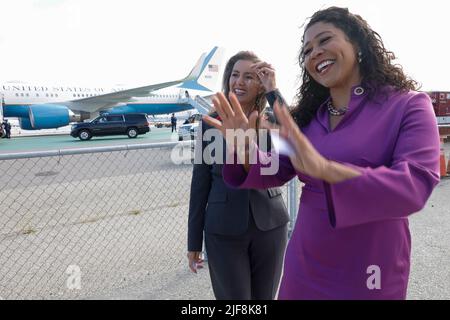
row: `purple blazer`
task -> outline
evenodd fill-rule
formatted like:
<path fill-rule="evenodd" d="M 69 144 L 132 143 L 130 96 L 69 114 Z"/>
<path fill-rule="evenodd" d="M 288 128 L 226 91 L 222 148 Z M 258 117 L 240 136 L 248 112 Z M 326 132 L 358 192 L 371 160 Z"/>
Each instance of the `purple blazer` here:
<path fill-rule="evenodd" d="M 297 175 L 303 184 L 297 221 L 286 252 L 284 272 L 279 291 L 278 299 L 405 299 L 410 267 L 411 238 L 408 225 L 408 215 L 422 210 L 434 187 L 439 183 L 439 136 L 431 101 L 427 94 L 415 92 L 398 92 L 387 86 L 370 99 L 366 90 L 354 86 L 349 105 L 349 109 L 339 124 L 331 131 L 325 102 L 320 107 L 314 119 L 302 131 L 323 156 L 358 170 L 363 175 L 335 184 L 329 184 L 295 171 L 287 156 L 280 156 L 280 166 L 276 175 L 261 175 L 260 171 L 267 159 L 254 164 L 247 174 L 241 165 L 228 164 L 224 166 L 223 175 L 226 182 L 233 187 L 246 188 L 265 188 L 282 185 Z M 260 159 L 278 155 L 259 152 Z"/>

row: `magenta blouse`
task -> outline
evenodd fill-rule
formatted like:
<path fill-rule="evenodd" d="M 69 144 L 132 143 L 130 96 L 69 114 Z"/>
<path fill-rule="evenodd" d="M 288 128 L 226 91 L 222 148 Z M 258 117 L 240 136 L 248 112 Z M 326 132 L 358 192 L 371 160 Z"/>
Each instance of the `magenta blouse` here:
<path fill-rule="evenodd" d="M 367 91 L 359 87 L 353 87 L 349 109 L 335 129 L 331 131 L 325 101 L 309 125 L 302 130 L 317 150 L 326 158 L 350 166 L 363 175 L 335 184 L 329 184 L 295 171 L 287 156 L 280 156 L 280 167 L 276 175 L 261 175 L 260 170 L 267 159 L 251 166 L 247 174 L 241 165 L 226 164 L 222 172 L 226 183 L 234 187 L 245 188 L 264 188 L 280 186 L 296 176 L 304 183 L 296 223 L 286 251 L 284 271 L 278 295 L 278 299 L 405 299 L 410 268 L 411 238 L 408 225 L 408 215 L 422 210 L 434 187 L 439 183 L 439 136 L 431 101 L 427 94 L 415 92 L 398 92 L 387 86 L 369 100 Z M 275 156 L 259 151 L 259 158 Z"/>

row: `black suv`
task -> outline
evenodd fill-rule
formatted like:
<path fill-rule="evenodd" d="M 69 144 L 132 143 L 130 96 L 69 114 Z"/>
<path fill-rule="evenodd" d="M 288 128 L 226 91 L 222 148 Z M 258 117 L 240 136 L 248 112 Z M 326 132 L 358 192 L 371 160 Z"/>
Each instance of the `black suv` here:
<path fill-rule="evenodd" d="M 127 114 L 102 115 L 89 122 L 80 122 L 72 125 L 71 132 L 71 137 L 78 138 L 81 140 L 88 140 L 95 136 L 118 135 L 122 135 L 126 134 L 130 138 L 136 138 L 140 134 L 144 134 L 150 131 L 147 115 L 144 113 L 131 113 Z"/>

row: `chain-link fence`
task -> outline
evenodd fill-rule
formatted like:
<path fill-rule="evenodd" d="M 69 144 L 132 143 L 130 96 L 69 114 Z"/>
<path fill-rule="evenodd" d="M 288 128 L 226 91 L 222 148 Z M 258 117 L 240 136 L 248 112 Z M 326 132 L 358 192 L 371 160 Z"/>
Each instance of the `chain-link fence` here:
<path fill-rule="evenodd" d="M 150 279 L 155 287 L 162 287 L 175 271 L 187 268 L 186 257 L 186 229 L 192 166 L 191 162 L 190 143 L 179 144 L 168 143 L 162 144 L 124 146 L 23 154 L 19 156 L 0 155 L 0 199 L 2 211 L 0 217 L 0 297 L 4 299 L 78 299 Z M 296 201 L 289 201 L 290 212 L 296 212 Z M 283 197 L 288 204 L 287 187 L 283 187 Z"/>

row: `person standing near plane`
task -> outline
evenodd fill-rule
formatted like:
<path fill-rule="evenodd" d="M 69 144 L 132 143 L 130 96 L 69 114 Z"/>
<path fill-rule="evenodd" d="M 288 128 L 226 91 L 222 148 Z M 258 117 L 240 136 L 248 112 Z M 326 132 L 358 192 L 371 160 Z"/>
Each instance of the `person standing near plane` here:
<path fill-rule="evenodd" d="M 287 140 L 291 150 L 279 156 L 279 171 L 273 176 L 262 172 L 266 157 L 276 156 L 256 149 L 260 161 L 254 164 L 225 164 L 223 174 L 225 181 L 231 186 L 245 188 L 280 186 L 296 176 L 305 184 L 302 190 L 297 222 L 287 247 L 279 299 L 406 299 L 410 267 L 411 237 L 408 225 L 408 216 L 421 210 L 439 181 L 439 135 L 431 101 L 426 93 L 416 91 L 416 82 L 406 76 L 400 66 L 393 63 L 394 54 L 386 50 L 380 37 L 359 15 L 352 14 L 345 8 L 331 7 L 314 13 L 305 28 L 299 60 L 302 70 L 303 81 L 298 91 L 297 105 L 291 112 L 281 103 L 275 103 L 275 115 L 280 125 L 265 124 Z M 219 93 L 213 101 L 222 121 L 207 116 L 204 120 L 224 133 L 228 130 L 254 128 L 258 114 L 245 116 L 236 97 L 230 96 L 231 104 Z M 263 64 L 255 68 L 262 79 L 274 77 L 274 71 Z"/>
<path fill-rule="evenodd" d="M 9 139 L 10 139 L 11 135 L 11 125 L 7 119 L 5 119 L 5 124 L 6 138 Z"/>
<path fill-rule="evenodd" d="M 4 134 L 4 138 L 10 139 L 11 131 L 11 124 L 7 121 L 9 120 L 5 119 L 4 120 L 2 124 L 2 126 Z"/>
<path fill-rule="evenodd" d="M 277 291 L 282 268 L 283 255 L 287 241 L 287 225 L 289 218 L 280 190 L 276 188 L 257 190 L 240 190 L 227 187 L 222 176 L 223 159 L 217 159 L 211 164 L 202 157 L 201 161 L 195 161 L 192 178 L 188 225 L 188 263 L 192 273 L 202 266 L 201 254 L 204 237 L 212 286 L 216 299 L 239 300 L 261 299 L 266 300 L 274 299 Z M 243 51 L 230 58 L 225 68 L 223 79 L 223 90 L 226 95 L 233 92 L 243 107 L 245 113 L 249 114 L 254 110 L 261 112 L 266 104 L 265 94 L 267 90 L 250 67 L 253 64 L 260 61 L 253 52 Z M 203 152 L 210 142 L 202 141 L 203 133 L 212 127 L 203 122 L 201 126 L 201 136 L 197 137 L 197 143 Z"/>
<path fill-rule="evenodd" d="M 176 118 L 174 113 L 172 113 L 171 120 L 171 124 L 172 134 L 175 130 L 176 131 L 177 118 Z"/>

